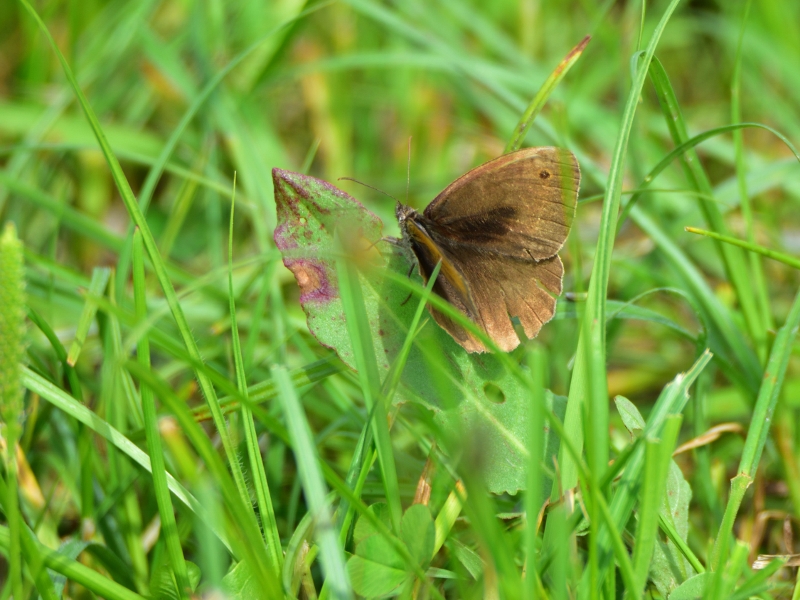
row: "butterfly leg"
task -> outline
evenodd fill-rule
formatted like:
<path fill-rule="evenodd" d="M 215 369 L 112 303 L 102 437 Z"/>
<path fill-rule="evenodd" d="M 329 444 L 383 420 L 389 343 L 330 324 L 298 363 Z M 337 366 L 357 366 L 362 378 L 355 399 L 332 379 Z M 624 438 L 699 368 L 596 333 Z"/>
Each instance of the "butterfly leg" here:
<path fill-rule="evenodd" d="M 403 306 L 409 301 L 412 295 L 412 292 L 409 292 L 408 296 L 405 299 L 400 305 Z M 414 269 L 414 264 L 412 264 L 410 269 L 408 273 L 407 274 L 407 278 L 409 278 L 410 279 Z"/>

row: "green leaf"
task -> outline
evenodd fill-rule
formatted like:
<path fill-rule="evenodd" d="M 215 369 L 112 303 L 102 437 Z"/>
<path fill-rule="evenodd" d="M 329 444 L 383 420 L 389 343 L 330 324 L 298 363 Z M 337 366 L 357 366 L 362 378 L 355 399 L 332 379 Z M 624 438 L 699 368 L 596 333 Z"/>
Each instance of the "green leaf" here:
<path fill-rule="evenodd" d="M 615 396 L 615 402 L 616 406 L 624 425 L 628 431 L 632 434 L 637 430 L 641 431 L 645 429 L 646 423 L 636 406 L 626 398 L 622 396 Z"/>
<path fill-rule="evenodd" d="M 347 569 L 354 591 L 358 594 L 367 598 L 373 598 L 390 595 L 394 592 L 399 590 L 400 586 L 409 578 L 405 570 L 391 567 L 360 556 L 352 556 L 347 563 Z"/>
<path fill-rule="evenodd" d="M 353 542 L 357 545 L 368 537 L 378 533 L 377 529 L 374 526 L 368 519 L 363 517 L 359 518 L 354 529 Z M 376 516 L 387 528 L 391 528 L 391 520 L 388 505 L 384 502 L 379 502 L 370 506 L 368 510 Z"/>
<path fill-rule="evenodd" d="M 91 323 L 97 311 L 97 304 L 94 298 L 103 294 L 111 274 L 111 270 L 106 267 L 99 267 L 94 269 L 85 304 L 77 328 L 74 340 L 70 348 L 67 360 L 69 365 L 74 366 L 76 363 L 86 338 L 88 334 Z"/>
<path fill-rule="evenodd" d="M 701 573 L 689 578 L 673 590 L 668 597 L 669 600 L 693 600 L 703 598 L 712 573 Z"/>
<path fill-rule="evenodd" d="M 650 572 L 651 579 L 661 594 L 666 596 L 675 589 L 692 574 L 691 566 L 672 541 L 663 542 L 659 541 L 654 551 Z M 676 463 L 671 460 L 667 481 L 666 493 L 661 511 L 662 515 L 668 520 L 672 522 L 681 539 L 686 540 L 688 533 L 689 505 L 692 494 L 691 488 Z"/>
<path fill-rule="evenodd" d="M 300 288 L 300 303 L 306 315 L 309 330 L 321 344 L 335 350 L 343 362 L 355 370 L 356 365 L 337 282 L 336 260 L 338 249 L 333 235 L 336 229 L 360 266 L 359 277 L 377 365 L 383 377 L 401 352 L 416 310 L 416 302 L 406 300 L 409 294 L 408 274 L 414 266 L 406 250 L 383 239 L 381 221 L 352 197 L 327 182 L 311 177 L 274 168 L 273 175 L 278 222 L 273 238 L 286 266 L 293 272 Z M 529 410 L 529 389 L 503 365 L 502 359 L 490 354 L 469 354 L 432 320 L 428 319 L 417 333 L 393 401 L 399 403 L 414 401 L 433 411 L 435 422 L 458 444 L 474 432 L 481 440 L 481 465 L 488 489 L 494 493 L 514 493 L 526 487 L 527 436 L 529 415 L 538 414 Z M 559 416 L 564 414 L 565 400 L 548 395 L 548 402 Z M 419 278 L 415 271 L 411 278 L 420 291 Z M 553 456 L 553 440 L 549 441 L 547 456 Z"/>
<path fill-rule="evenodd" d="M 411 555 L 423 566 L 427 566 L 433 555 L 435 536 L 434 523 L 428 506 L 421 504 L 414 504 L 406 510 L 401 523 L 401 538 L 408 548 Z"/>
<path fill-rule="evenodd" d="M 395 569 L 404 569 L 405 565 L 403 559 L 386 537 L 375 535 L 367 538 L 356 547 L 356 555 Z"/>
<path fill-rule="evenodd" d="M 484 563 L 478 554 L 466 545 L 454 538 L 450 541 L 449 546 L 454 555 L 470 574 L 476 581 L 482 577 L 484 568 Z"/>
<path fill-rule="evenodd" d="M 506 492 L 513 494 L 526 488 L 528 420 L 538 418 L 538 411 L 525 401 L 528 389 L 507 371 L 498 379 L 490 380 L 482 372 L 464 372 L 465 382 L 478 387 L 465 397 L 456 408 L 436 413 L 434 419 L 448 435 L 444 437 L 462 436 L 470 441 L 470 447 L 481 448 L 476 467 L 480 469 L 485 484 L 490 492 L 497 494 Z M 546 425 L 541 425 L 544 431 L 545 467 L 553 469 L 553 462 L 559 451 L 559 438 Z M 563 421 L 567 399 L 545 390 L 545 404 Z M 489 400 L 490 393 L 501 389 L 503 402 L 493 402 Z M 549 491 L 552 481 L 546 475 L 541 489 Z"/>
<path fill-rule="evenodd" d="M 300 303 L 307 316 L 309 331 L 325 346 L 334 349 L 344 362 L 355 369 L 353 351 L 347 330 L 344 310 L 338 291 L 335 260 L 336 248 L 334 240 L 335 228 L 347 227 L 342 238 L 353 244 L 360 238 L 364 247 L 381 238 L 381 221 L 344 192 L 321 180 L 274 168 L 273 175 L 278 222 L 274 235 L 275 244 L 282 253 L 285 266 L 294 274 L 300 288 Z M 373 330 L 379 318 L 377 300 L 365 289 L 365 299 L 370 324 Z M 388 361 L 381 347 L 376 353 L 379 366 L 388 369 Z M 382 252 L 388 250 L 386 242 L 379 242 L 375 247 Z"/>
<path fill-rule="evenodd" d="M 149 587 L 151 596 L 155 600 L 177 600 L 181 597 L 178 592 L 177 583 L 175 576 L 168 562 L 163 561 L 154 568 L 151 575 Z M 201 572 L 199 567 L 195 564 L 186 560 L 185 562 L 189 585 L 192 591 L 195 589 L 200 580 Z"/>
<path fill-rule="evenodd" d="M 371 598 L 389 595 L 397 591 L 404 582 L 411 577 L 405 568 L 404 560 L 398 552 L 386 538 L 380 535 L 373 535 L 376 531 L 371 527 L 367 528 L 362 526 L 361 534 L 367 534 L 356 547 L 356 554 L 350 557 L 347 563 L 347 570 L 353 590 L 358 594 L 367 598 Z M 387 504 L 381 503 L 379 511 L 381 520 L 388 523 L 390 515 Z M 362 517 L 358 522 L 367 522 Z"/>
<path fill-rule="evenodd" d="M 356 554 L 348 560 L 347 567 L 353 589 L 359 594 L 368 598 L 397 594 L 402 584 L 411 580 L 413 576 L 408 573 L 404 559 L 388 539 L 379 533 L 375 527 L 367 518 L 361 517 L 357 522 L 354 533 L 354 540 L 356 544 Z M 425 569 L 433 556 L 435 535 L 434 523 L 429 509 L 426 505 L 416 504 L 408 508 L 402 518 L 400 529 L 400 536 L 413 559 Z M 390 523 L 390 513 L 387 503 L 376 503 L 368 508 L 388 529 Z"/>
<path fill-rule="evenodd" d="M 228 571 L 222 580 L 221 584 L 227 598 L 234 600 L 261 600 L 264 595 L 258 583 L 258 581 L 253 575 L 248 565 L 245 561 L 240 561 Z"/>

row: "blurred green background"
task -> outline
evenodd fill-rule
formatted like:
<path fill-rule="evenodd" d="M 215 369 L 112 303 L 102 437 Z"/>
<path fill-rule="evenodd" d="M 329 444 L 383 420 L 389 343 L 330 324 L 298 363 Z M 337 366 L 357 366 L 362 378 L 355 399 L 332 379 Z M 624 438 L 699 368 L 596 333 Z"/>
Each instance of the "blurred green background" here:
<path fill-rule="evenodd" d="M 345 189 L 383 219 L 387 235 L 398 235 L 392 199 L 340 177 L 354 177 L 420 209 L 457 176 L 502 152 L 522 111 L 550 72 L 587 33 L 593 40 L 551 98 L 526 138 L 528 146 L 555 145 L 570 148 L 580 159 L 583 177 L 578 217 L 564 252 L 566 299 L 557 318 L 540 336 L 550 356 L 552 390 L 567 393 L 577 333 L 574 315 L 588 284 L 607 173 L 631 76 L 631 56 L 645 44 L 667 2 L 648 3 L 643 29 L 641 2 L 412 0 L 392 2 L 356 0 L 318 4 L 290 0 L 34 1 L 94 109 L 136 195 L 140 195 L 151 168 L 173 133 L 181 131 L 165 172 L 151 191 L 147 219 L 166 259 L 205 359 L 220 371 L 229 371 L 228 306 L 225 286 L 230 196 L 236 172 L 237 211 L 234 242 L 240 321 L 251 382 L 266 378 L 273 361 L 299 366 L 328 353 L 307 334 L 294 279 L 276 260 L 272 235 L 276 219 L 270 171 L 274 167 L 306 172 Z M 36 25 L 18 2 L 0 3 L 0 221 L 14 221 L 26 247 L 29 302 L 67 342 L 74 333 L 93 267 L 116 265 L 129 233 L 129 220 L 92 133 L 57 60 Z M 691 0 L 680 4 L 656 52 L 669 75 L 691 135 L 741 119 L 769 125 L 800 143 L 800 4 L 794 0 L 765 0 L 752 4 L 742 40 L 740 118 L 731 113 L 732 82 L 746 1 Z M 662 314 L 674 327 L 640 319 L 609 322 L 608 373 L 610 397 L 620 393 L 639 403 L 644 412 L 665 384 L 694 361 L 700 323 L 690 302 L 667 289 L 636 303 Z M 744 131 L 744 163 L 757 243 L 792 254 L 800 252 L 800 167 L 785 145 L 767 130 Z M 674 246 L 684 251 L 744 330 L 734 294 L 711 242 L 683 231 L 686 225 L 705 227 L 697 199 L 677 162 L 660 175 L 640 202 Z M 614 249 L 609 298 L 626 302 L 654 288 L 686 289 L 686 284 L 648 234 L 629 221 L 623 223 Z M 625 174 L 625 189 L 636 189 L 648 171 L 674 147 L 652 88 L 646 83 L 634 125 Z M 746 238 L 731 133 L 705 140 L 697 150 L 713 185 L 713 196 L 734 236 Z M 769 444 L 762 493 L 785 499 L 785 476 L 796 469 L 800 380 L 795 350 L 778 414 L 789 450 Z M 708 422 L 746 421 L 754 399 L 717 372 L 709 387 Z M 763 262 L 772 329 L 781 324 L 798 285 L 797 273 L 777 262 Z M 726 489 L 742 443 L 730 434 L 715 447 L 712 488 Z M 197 398 L 191 372 L 179 359 L 163 357 L 157 366 L 184 398 Z M 324 392 L 306 399 L 316 429 L 331 425 L 344 410 Z M 98 376 L 105 357 L 99 339 L 91 334 L 77 367 L 88 383 Z M 32 365 L 46 372 L 55 361 L 38 333 L 28 349 Z M 31 461 L 44 482 L 68 464 Z M 345 468 L 348 456 L 341 438 L 325 451 Z M 115 280 L 120 305 L 131 306 L 129 281 Z M 300 491 L 289 482 L 279 493 L 288 507 Z M 278 458 L 269 475 L 280 483 L 282 465 Z M 611 436 L 626 437 L 617 420 Z M 174 335 L 169 317 L 159 325 Z"/>
<path fill-rule="evenodd" d="M 242 209 L 237 224 L 235 256 L 252 256 L 270 250 L 275 217 L 270 169 L 302 170 L 335 183 L 338 177 L 354 177 L 404 201 L 409 168 L 409 203 L 421 209 L 449 182 L 470 168 L 500 154 L 526 104 L 547 75 L 586 33 L 594 36 L 585 53 L 553 95 L 525 144 L 567 146 L 581 159 L 583 203 L 568 247 L 566 291 L 582 292 L 590 271 L 600 206 L 591 199 L 602 192 L 623 98 L 630 79 L 630 57 L 639 46 L 640 4 L 636 2 L 443 2 L 346 2 L 307 6 L 301 2 L 42 2 L 37 4 L 99 117 L 136 193 L 164 144 L 203 89 L 240 52 L 248 53 L 199 107 L 181 136 L 152 198 L 147 216 L 164 254 L 198 276 L 224 264 L 227 214 L 234 170 Z M 0 127 L 5 184 L 0 189 L 0 215 L 18 223 L 29 250 L 87 274 L 93 266 L 113 264 L 128 221 L 106 166 L 52 52 L 20 5 L 11 1 L 1 6 Z M 657 54 L 669 73 L 691 134 L 731 122 L 731 82 L 744 2 L 683 2 L 668 27 Z M 741 119 L 774 126 L 792 139 L 798 139 L 800 6 L 793 2 L 759 2 L 750 13 L 743 47 Z M 769 132 L 745 131 L 749 191 L 753 195 L 757 242 L 792 252 L 800 246 L 794 208 L 800 189 L 800 176 L 787 148 Z M 690 363 L 684 342 L 663 329 L 612 324 L 611 390 L 634 395 L 659 390 L 665 380 Z M 703 268 L 722 299 L 733 301 L 709 243 L 681 231 L 684 225 L 703 225 L 697 205 L 676 163 L 650 187 L 665 191 L 645 196 L 661 227 Z M 610 297 L 625 300 L 654 287 L 669 287 L 673 282 L 649 239 L 627 222 L 617 242 Z M 647 89 L 636 118 L 625 187 L 632 188 L 672 146 L 651 89 Z M 699 150 L 731 229 L 743 235 L 730 134 L 705 141 Z M 397 234 L 393 200 L 351 181 L 336 183 L 383 217 L 387 234 Z M 768 262 L 765 266 L 776 313 L 784 312 L 796 278 L 784 268 Z M 107 232 L 103 243 L 76 230 L 53 203 L 66 205 Z M 695 327 L 681 300 L 663 295 L 650 300 L 683 315 L 687 328 Z M 568 355 L 556 359 L 555 390 L 566 391 Z M 297 297 L 286 271 L 278 275 L 288 299 Z M 50 204 L 20 192 L 18 187 L 35 188 Z M 213 326 L 213 313 L 199 315 L 198 328 Z M 65 327 L 75 318 L 65 310 L 57 315 Z M 661 3 L 653 4 L 646 14 L 659 16 Z M 287 307 L 298 319 L 302 317 L 291 300 Z"/>

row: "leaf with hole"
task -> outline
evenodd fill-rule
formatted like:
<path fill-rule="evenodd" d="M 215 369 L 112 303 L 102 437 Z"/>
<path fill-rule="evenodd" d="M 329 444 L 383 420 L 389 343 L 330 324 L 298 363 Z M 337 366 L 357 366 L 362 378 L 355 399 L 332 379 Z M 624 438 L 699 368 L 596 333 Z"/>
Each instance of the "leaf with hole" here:
<path fill-rule="evenodd" d="M 382 225 L 379 219 L 346 193 L 324 181 L 308 176 L 275 169 L 273 174 L 278 221 L 274 237 L 285 264 L 293 273 L 300 289 L 300 303 L 306 315 L 309 331 L 323 345 L 333 349 L 346 364 L 355 369 L 355 362 L 337 282 L 336 257 L 341 250 L 334 237 L 344 241 L 359 268 L 359 277 L 377 363 L 384 376 L 399 355 L 417 307 L 415 296 L 410 299 L 407 278 L 413 264 L 406 251 L 382 238 Z M 465 440 L 481 468 L 487 487 L 494 493 L 515 493 L 526 486 L 528 416 L 539 413 L 529 408 L 529 390 L 492 354 L 469 354 L 431 319 L 427 317 L 419 328 L 401 376 L 401 384 L 392 402 L 416 402 L 434 413 L 434 422 L 442 428 L 450 442 L 447 452 L 461 451 Z M 550 407 L 563 416 L 564 400 L 548 395 Z M 546 456 L 558 454 L 553 435 Z M 420 277 L 414 273 L 410 279 L 419 285 Z"/>

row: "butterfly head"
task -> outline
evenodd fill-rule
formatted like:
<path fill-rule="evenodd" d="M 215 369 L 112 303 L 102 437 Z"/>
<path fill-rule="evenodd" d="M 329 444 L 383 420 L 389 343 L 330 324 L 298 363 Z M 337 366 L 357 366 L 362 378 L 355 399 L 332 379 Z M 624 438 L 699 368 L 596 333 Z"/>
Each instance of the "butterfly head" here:
<path fill-rule="evenodd" d="M 401 227 L 404 225 L 405 221 L 409 218 L 413 218 L 413 216 L 417 214 L 417 211 L 411 207 L 398 202 L 396 206 L 396 216 Z"/>
<path fill-rule="evenodd" d="M 407 221 L 413 221 L 418 215 L 417 211 L 411 207 L 398 202 L 396 206 L 396 215 L 402 236 L 403 243 L 406 247 L 410 247 L 409 235 Z"/>

